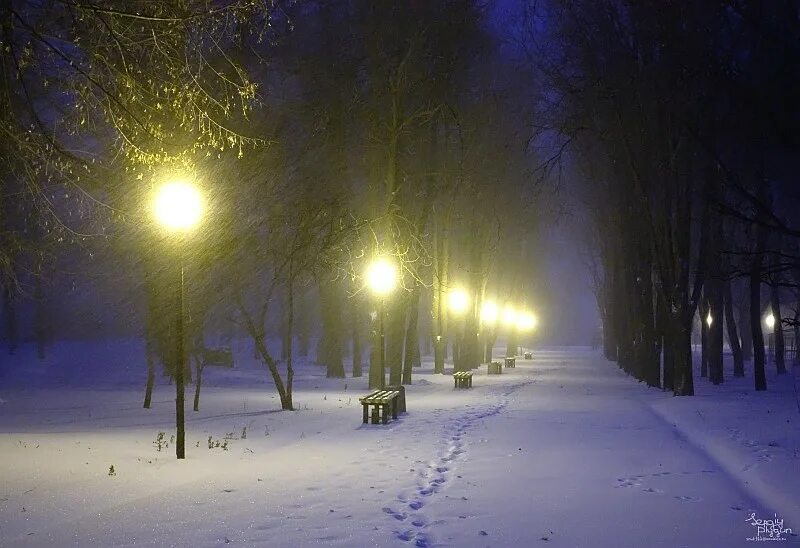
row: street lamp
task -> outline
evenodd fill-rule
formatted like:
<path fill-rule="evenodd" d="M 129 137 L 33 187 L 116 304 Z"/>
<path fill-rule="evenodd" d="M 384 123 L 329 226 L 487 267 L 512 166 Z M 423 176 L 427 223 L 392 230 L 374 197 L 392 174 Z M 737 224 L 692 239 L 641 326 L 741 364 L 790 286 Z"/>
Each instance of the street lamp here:
<path fill-rule="evenodd" d="M 459 288 L 450 291 L 448 298 L 449 304 L 451 309 L 455 314 L 460 315 L 465 312 L 469 303 L 469 296 L 463 289 Z"/>
<path fill-rule="evenodd" d="M 533 313 L 527 312 L 521 312 L 516 314 L 516 320 L 515 327 L 518 333 L 522 333 L 524 334 L 533 332 L 536 328 L 538 324 L 538 319 Z"/>
<path fill-rule="evenodd" d="M 525 332 L 529 332 L 534 330 L 538 324 L 538 319 L 534 314 L 530 313 L 522 313 L 517 315 L 517 319 L 516 326 L 519 331 Z"/>
<path fill-rule="evenodd" d="M 466 312 L 469 305 L 469 297 L 466 291 L 461 288 L 450 289 L 448 296 L 448 300 L 449 306 L 454 315 L 460 318 Z M 464 356 L 464 346 L 466 325 L 462 324 L 456 332 L 455 342 L 453 356 L 455 371 L 462 371 L 462 359 Z"/>
<path fill-rule="evenodd" d="M 517 321 L 517 313 L 515 309 L 511 305 L 507 305 L 503 311 L 502 318 L 503 322 L 506 326 L 511 327 L 515 326 Z"/>
<path fill-rule="evenodd" d="M 377 373 L 373 374 L 370 370 L 370 388 L 384 388 L 385 384 L 385 334 L 384 330 L 385 298 L 396 288 L 398 275 L 396 264 L 388 258 L 378 257 L 371 262 L 366 271 L 366 281 L 369 288 L 379 299 L 379 347 Z"/>
<path fill-rule="evenodd" d="M 711 327 L 713 322 L 713 318 L 710 311 L 709 311 L 706 318 L 706 323 L 709 328 Z"/>
<path fill-rule="evenodd" d="M 184 243 L 185 235 L 198 225 L 203 213 L 203 199 L 198 189 L 189 182 L 182 180 L 175 180 L 162 185 L 156 193 L 153 205 L 154 216 L 159 223 L 170 232 L 177 235 L 177 251 L 179 272 L 178 301 L 176 309 L 176 354 L 177 360 L 175 372 L 176 390 L 176 455 L 178 459 L 185 459 L 184 374 L 186 363 L 186 354 L 184 344 Z"/>
<path fill-rule="evenodd" d="M 518 313 L 512 305 L 508 304 L 504 307 L 502 314 L 502 322 L 507 330 L 506 353 L 507 356 L 514 356 L 518 352 L 517 335 L 517 323 Z"/>
<path fill-rule="evenodd" d="M 768 335 L 768 350 L 769 360 L 772 361 L 774 356 L 774 341 L 775 323 L 776 323 L 774 314 L 771 312 L 765 317 L 765 324 L 769 330 Z"/>

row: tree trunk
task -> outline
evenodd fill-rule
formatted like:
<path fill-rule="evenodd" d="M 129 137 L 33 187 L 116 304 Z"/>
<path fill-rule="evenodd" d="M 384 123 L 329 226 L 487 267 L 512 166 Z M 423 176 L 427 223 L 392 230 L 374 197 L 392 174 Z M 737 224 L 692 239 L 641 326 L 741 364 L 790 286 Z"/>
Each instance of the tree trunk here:
<path fill-rule="evenodd" d="M 721 284 L 720 273 L 712 265 L 712 274 L 710 278 L 706 283 L 709 295 L 709 310 L 712 318 L 712 322 L 708 329 L 707 337 L 708 349 L 708 364 L 710 379 L 713 384 L 718 385 L 724 381 L 723 326 L 724 315 L 723 310 L 723 293 Z"/>
<path fill-rule="evenodd" d="M 782 375 L 787 373 L 785 362 L 785 349 L 782 319 L 780 305 L 780 299 L 779 288 L 773 284 L 770 289 L 771 307 L 774 318 L 774 342 L 775 362 L 777 370 L 777 374 Z"/>
<path fill-rule="evenodd" d="M 443 374 L 446 357 L 447 335 L 447 316 L 445 288 L 447 283 L 448 269 L 448 262 L 447 255 L 449 250 L 442 226 L 443 221 L 437 221 L 434 246 L 436 255 L 434 259 L 435 263 L 433 286 L 434 286 L 433 305 L 433 333 L 434 355 L 434 373 Z"/>
<path fill-rule="evenodd" d="M 195 387 L 195 391 L 193 405 L 193 411 L 199 411 L 199 404 L 202 381 L 203 363 L 201 358 L 195 357 L 195 368 L 196 372 Z"/>
<path fill-rule="evenodd" d="M 309 299 L 306 291 L 299 298 L 299 305 L 296 312 L 297 319 L 296 320 L 297 325 L 298 355 L 304 358 L 308 356 L 309 352 L 310 326 L 310 309 L 308 303 Z"/>
<path fill-rule="evenodd" d="M 724 300 L 726 327 L 734 365 L 734 377 L 740 377 L 744 376 L 744 363 L 742 349 L 739 340 L 733 309 L 733 305 L 731 283 L 730 279 L 725 281 L 724 288 Z"/>
<path fill-rule="evenodd" d="M 673 314 L 672 328 L 670 334 L 670 340 L 668 344 L 672 347 L 674 366 L 674 384 L 673 393 L 677 396 L 683 396 L 694 395 L 693 380 L 692 354 L 691 349 L 691 316 L 684 313 Z"/>
<path fill-rule="evenodd" d="M 408 318 L 405 336 L 405 347 L 402 380 L 402 384 L 411 384 L 412 380 L 412 369 L 416 362 L 420 361 L 419 350 L 418 323 L 418 316 L 420 292 L 418 287 L 415 286 L 408 300 Z"/>
<path fill-rule="evenodd" d="M 403 362 L 403 355 L 405 340 L 405 329 L 407 308 L 405 295 L 398 291 L 396 296 L 388 304 L 387 308 L 390 312 L 386 316 L 386 348 L 385 361 L 388 365 L 389 373 L 389 384 L 393 386 L 402 384 Z"/>
<path fill-rule="evenodd" d="M 288 335 L 287 322 L 287 303 L 281 302 L 280 312 L 279 329 L 281 344 L 281 360 L 285 361 L 288 356 L 288 350 L 289 342 L 287 339 Z"/>
<path fill-rule="evenodd" d="M 293 264 L 290 260 L 287 294 L 287 340 L 288 344 L 286 361 L 287 367 L 287 375 L 286 390 L 284 396 L 281 400 L 283 410 L 293 410 L 293 379 L 294 375 L 293 364 L 293 345 L 294 319 L 295 306 L 294 299 L 294 277 Z"/>
<path fill-rule="evenodd" d="M 362 367 L 361 322 L 361 302 L 357 299 L 353 299 L 351 308 L 352 326 L 352 377 L 359 377 L 363 376 Z"/>
<path fill-rule="evenodd" d="M 742 290 L 743 297 L 740 302 L 741 302 L 739 313 L 740 336 L 741 340 L 742 356 L 744 361 L 751 361 L 753 358 L 753 348 L 752 329 L 750 317 L 750 295 L 749 286 L 750 280 L 749 277 L 743 282 L 746 284 L 746 290 Z"/>
<path fill-rule="evenodd" d="M 341 302 L 340 289 L 335 281 L 330 281 L 321 283 L 319 288 L 323 331 L 321 345 L 321 355 L 319 361 L 326 366 L 326 377 L 331 378 L 344 378 L 345 374 L 343 360 L 342 341 Z"/>
<path fill-rule="evenodd" d="M 762 255 L 758 254 L 751 265 L 750 280 L 750 305 L 749 314 L 753 346 L 755 391 L 766 390 L 765 359 L 764 339 L 761 324 L 761 297 L 760 293 L 761 275 L 761 259 Z"/>
<path fill-rule="evenodd" d="M 700 318 L 701 354 L 701 369 L 700 374 L 701 378 L 708 378 L 708 364 L 709 360 L 708 349 L 709 348 L 708 341 L 708 327 L 706 321 L 708 307 L 706 305 L 706 300 L 705 297 L 698 308 L 698 314 Z"/>
<path fill-rule="evenodd" d="M 152 347 L 152 343 L 149 336 L 145 335 L 145 348 L 147 367 L 147 377 L 145 397 L 143 407 L 147 409 L 151 408 L 151 401 L 155 378 L 155 370 L 154 357 Z"/>

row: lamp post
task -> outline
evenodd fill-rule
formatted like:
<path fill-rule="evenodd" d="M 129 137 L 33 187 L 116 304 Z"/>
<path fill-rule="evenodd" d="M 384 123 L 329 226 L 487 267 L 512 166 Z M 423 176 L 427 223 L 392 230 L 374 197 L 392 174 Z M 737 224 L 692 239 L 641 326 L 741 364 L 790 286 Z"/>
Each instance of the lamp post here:
<path fill-rule="evenodd" d="M 772 361 L 774 357 L 774 343 L 775 321 L 775 316 L 771 311 L 765 318 L 765 323 L 768 329 L 768 353 L 770 361 Z"/>
<path fill-rule="evenodd" d="M 398 274 L 396 263 L 384 257 L 378 257 L 370 263 L 365 274 L 368 287 L 379 299 L 378 321 L 379 327 L 378 342 L 379 348 L 377 369 L 374 373 L 370 367 L 369 387 L 373 389 L 381 389 L 385 387 L 385 332 L 384 327 L 385 305 L 385 299 L 396 287 Z"/>
<path fill-rule="evenodd" d="M 517 320 L 518 314 L 512 305 L 505 305 L 502 315 L 502 321 L 508 332 L 506 348 L 506 356 L 517 355 L 517 335 L 516 331 L 517 327 Z"/>
<path fill-rule="evenodd" d="M 469 304 L 469 297 L 465 290 L 460 288 L 450 290 L 448 297 L 449 307 L 455 316 L 461 318 L 466 311 Z M 454 367 L 455 371 L 465 370 L 464 363 L 464 341 L 465 337 L 463 332 L 466 328 L 462 323 L 456 333 L 456 346 L 454 350 Z"/>
<path fill-rule="evenodd" d="M 203 200 L 197 188 L 184 180 L 175 180 L 165 184 L 158 189 L 154 202 L 154 213 L 157 221 L 168 231 L 176 235 L 177 258 L 179 277 L 175 323 L 176 351 L 175 377 L 176 387 L 176 455 L 178 459 L 185 459 L 184 380 L 184 372 L 186 364 L 184 321 L 184 252 L 185 236 L 200 222 L 203 211 Z"/>
<path fill-rule="evenodd" d="M 495 302 L 491 301 L 487 301 L 483 303 L 481 310 L 481 331 L 484 332 L 484 354 L 483 358 L 485 363 L 490 363 L 492 356 L 492 348 L 494 341 L 495 331 L 498 315 L 498 308 Z"/>
<path fill-rule="evenodd" d="M 516 328 L 519 333 L 529 333 L 533 332 L 536 328 L 538 324 L 538 319 L 533 313 L 527 312 L 517 313 L 516 324 Z"/>

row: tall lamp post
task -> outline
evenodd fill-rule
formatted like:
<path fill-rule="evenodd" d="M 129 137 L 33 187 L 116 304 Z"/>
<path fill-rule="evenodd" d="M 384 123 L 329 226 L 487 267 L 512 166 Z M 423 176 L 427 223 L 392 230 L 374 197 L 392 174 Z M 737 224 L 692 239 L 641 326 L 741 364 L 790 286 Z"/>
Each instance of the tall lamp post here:
<path fill-rule="evenodd" d="M 455 316 L 461 318 L 466 311 L 469 304 L 469 297 L 465 290 L 458 288 L 450 291 L 448 297 L 449 307 Z M 464 356 L 464 342 L 465 336 L 464 332 L 466 328 L 462 321 L 456 333 L 457 349 L 457 353 L 454 351 L 454 367 L 455 371 L 466 370 Z"/>
<path fill-rule="evenodd" d="M 765 323 L 768 329 L 768 352 L 770 361 L 774 360 L 774 343 L 775 321 L 775 315 L 771 312 L 765 317 Z"/>
<path fill-rule="evenodd" d="M 538 319 L 533 313 L 527 312 L 517 314 L 517 319 L 516 326 L 518 333 L 532 333 L 536 328 L 538 324 Z"/>
<path fill-rule="evenodd" d="M 396 263 L 384 257 L 378 257 L 369 264 L 366 273 L 366 281 L 369 288 L 379 299 L 378 321 L 379 325 L 379 345 L 377 371 L 373 372 L 370 367 L 369 384 L 370 389 L 381 389 L 385 387 L 385 332 L 384 327 L 385 305 L 385 299 L 396 287 L 398 275 Z"/>
<path fill-rule="evenodd" d="M 510 305 L 505 305 L 502 315 L 502 321 L 508 330 L 506 354 L 508 356 L 513 356 L 517 354 L 517 326 L 518 312 Z"/>
<path fill-rule="evenodd" d="M 176 455 L 178 459 L 185 459 L 184 378 L 184 372 L 186 365 L 186 359 L 184 325 L 184 247 L 186 234 L 196 227 L 201 219 L 203 211 L 203 201 L 198 189 L 186 181 L 176 180 L 167 183 L 160 187 L 156 194 L 153 207 L 156 220 L 169 232 L 176 235 L 177 258 L 179 273 L 179 278 L 175 324 L 176 350 L 175 378 L 176 386 Z"/>

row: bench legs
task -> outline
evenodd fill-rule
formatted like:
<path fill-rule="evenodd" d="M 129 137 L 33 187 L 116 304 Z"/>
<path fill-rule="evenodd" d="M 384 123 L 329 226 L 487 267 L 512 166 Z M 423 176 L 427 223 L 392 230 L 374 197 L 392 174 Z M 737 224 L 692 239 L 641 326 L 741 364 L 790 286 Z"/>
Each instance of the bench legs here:
<path fill-rule="evenodd" d="M 400 404 L 397 398 L 396 398 L 386 403 L 363 403 L 363 423 L 367 425 L 370 421 L 373 424 L 388 424 L 389 413 L 395 421 L 398 417 Z M 369 407 L 372 406 L 371 413 Z"/>

